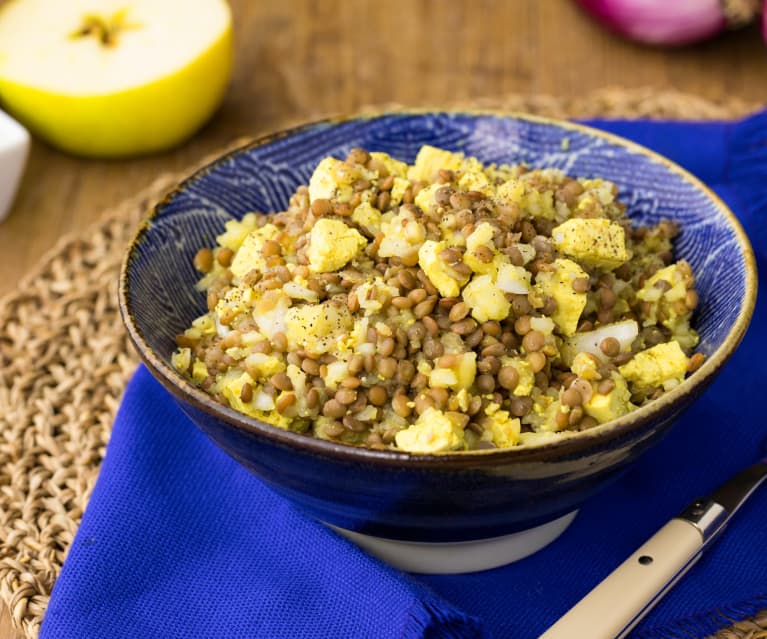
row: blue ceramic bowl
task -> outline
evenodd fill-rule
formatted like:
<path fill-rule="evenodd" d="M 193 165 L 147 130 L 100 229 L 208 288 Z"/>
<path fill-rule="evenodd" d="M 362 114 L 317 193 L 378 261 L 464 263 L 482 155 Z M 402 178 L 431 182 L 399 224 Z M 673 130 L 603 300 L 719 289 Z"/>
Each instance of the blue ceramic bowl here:
<path fill-rule="evenodd" d="M 309 516 L 348 530 L 386 538 L 432 542 L 483 539 L 527 529 L 570 513 L 615 477 L 665 433 L 676 416 L 704 390 L 739 343 L 749 322 L 755 302 L 756 273 L 750 245 L 735 217 L 717 196 L 689 173 L 647 149 L 617 137 L 584 126 L 523 115 L 429 112 L 384 114 L 318 122 L 262 138 L 213 162 L 179 185 L 155 209 L 136 234 L 122 268 L 120 290 L 123 319 L 143 361 L 192 419 L 215 443 Z M 307 183 L 315 165 L 328 154 L 343 157 L 354 146 L 381 151 L 411 163 L 423 143 L 463 151 L 486 162 L 509 163 L 525 162 L 534 167 L 557 167 L 574 176 L 601 176 L 616 182 L 631 217 L 638 223 L 651 224 L 668 217 L 680 221 L 682 232 L 676 244 L 678 255 L 692 263 L 701 300 L 694 319 L 707 360 L 696 373 L 662 398 L 615 421 L 544 446 L 435 455 L 420 455 L 355 448 L 281 430 L 224 407 L 181 377 L 169 364 L 177 335 L 205 310 L 205 298 L 193 288 L 198 276 L 191 261 L 198 248 L 213 245 L 225 222 L 250 211 L 282 211 L 296 186 Z"/>

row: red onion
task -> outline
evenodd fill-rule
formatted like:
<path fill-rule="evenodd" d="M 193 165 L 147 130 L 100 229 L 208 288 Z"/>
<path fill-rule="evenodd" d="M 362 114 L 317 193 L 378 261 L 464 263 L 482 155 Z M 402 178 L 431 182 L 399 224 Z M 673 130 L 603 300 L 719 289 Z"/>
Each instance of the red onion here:
<path fill-rule="evenodd" d="M 762 9 L 762 34 L 765 41 L 767 42 L 767 0 L 765 0 Z"/>
<path fill-rule="evenodd" d="M 609 27 L 621 34 L 644 43 L 664 45 L 683 45 L 706 39 L 728 28 L 739 27 L 751 21 L 758 13 L 758 0 L 577 0 L 581 6 Z"/>

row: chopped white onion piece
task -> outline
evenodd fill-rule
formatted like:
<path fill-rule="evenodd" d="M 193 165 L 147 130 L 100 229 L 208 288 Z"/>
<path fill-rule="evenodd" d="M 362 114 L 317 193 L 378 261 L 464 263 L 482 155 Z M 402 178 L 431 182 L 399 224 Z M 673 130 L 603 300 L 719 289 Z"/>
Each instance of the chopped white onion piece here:
<path fill-rule="evenodd" d="M 591 353 L 603 361 L 607 358 L 598 346 L 605 338 L 612 337 L 619 342 L 622 352 L 629 350 L 632 343 L 638 334 L 638 326 L 636 321 L 631 320 L 604 325 L 592 331 L 577 333 L 565 340 L 560 350 L 563 363 L 569 367 L 577 354 L 581 352 Z"/>
<path fill-rule="evenodd" d="M 275 404 L 274 400 L 271 396 L 264 392 L 260 390 L 255 396 L 253 400 L 253 404 L 254 408 L 264 411 L 270 411 L 275 408 Z"/>

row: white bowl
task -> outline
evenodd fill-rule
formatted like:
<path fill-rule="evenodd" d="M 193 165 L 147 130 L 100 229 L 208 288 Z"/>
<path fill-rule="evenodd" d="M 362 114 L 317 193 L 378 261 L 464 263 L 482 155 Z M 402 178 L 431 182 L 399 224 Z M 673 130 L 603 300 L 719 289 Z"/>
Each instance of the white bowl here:
<path fill-rule="evenodd" d="M 30 143 L 30 136 L 26 129 L 5 113 L 0 110 L 0 223 L 4 220 L 9 212 L 21 178 L 28 154 Z"/>

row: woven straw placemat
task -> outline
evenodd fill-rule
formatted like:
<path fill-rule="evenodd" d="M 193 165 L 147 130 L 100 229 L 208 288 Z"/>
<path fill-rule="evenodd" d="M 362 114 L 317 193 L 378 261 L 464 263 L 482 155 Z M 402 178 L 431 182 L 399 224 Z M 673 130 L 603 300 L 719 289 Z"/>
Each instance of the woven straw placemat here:
<path fill-rule="evenodd" d="M 27 637 L 37 637 L 49 597 L 94 485 L 122 392 L 138 361 L 122 328 L 117 305 L 117 278 L 123 252 L 138 222 L 153 204 L 184 174 L 163 174 L 142 192 L 104 212 L 101 220 L 87 230 L 62 238 L 10 295 L 0 300 L 0 597 L 10 609 L 13 625 Z M 719 103 L 673 92 L 609 89 L 574 99 L 515 95 L 502 99 L 473 101 L 472 106 L 530 112 L 557 117 L 647 117 L 677 119 L 710 119 L 739 117 L 757 107 L 734 99 Z M 740 622 L 719 633 L 716 639 L 767 639 L 767 611 L 751 621 Z"/>

